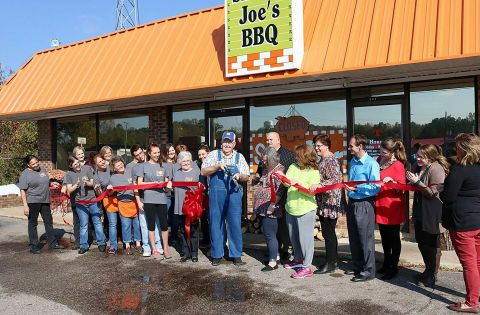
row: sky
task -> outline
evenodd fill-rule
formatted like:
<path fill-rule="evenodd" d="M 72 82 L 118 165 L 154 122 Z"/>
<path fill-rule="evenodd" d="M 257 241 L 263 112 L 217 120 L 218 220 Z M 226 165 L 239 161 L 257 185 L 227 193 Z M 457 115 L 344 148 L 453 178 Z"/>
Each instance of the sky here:
<path fill-rule="evenodd" d="M 57 39 L 63 44 L 73 43 L 115 31 L 116 16 L 115 12 L 117 0 L 24 0 L 18 1 L 0 0 L 0 64 L 15 71 L 25 63 L 34 53 L 50 48 L 51 39 Z M 223 5 L 224 0 L 138 0 L 140 20 L 141 24 L 198 10 Z"/>

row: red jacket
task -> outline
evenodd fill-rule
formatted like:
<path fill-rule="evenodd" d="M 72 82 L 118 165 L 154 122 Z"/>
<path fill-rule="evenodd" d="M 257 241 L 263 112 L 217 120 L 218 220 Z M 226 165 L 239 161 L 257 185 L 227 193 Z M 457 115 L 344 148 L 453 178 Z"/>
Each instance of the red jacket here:
<path fill-rule="evenodd" d="M 393 225 L 404 223 L 406 219 L 406 213 L 405 192 L 391 189 L 386 191 L 382 185 L 380 192 L 376 197 L 376 221 L 378 224 Z M 385 169 L 380 171 L 380 177 L 382 181 L 386 177 L 391 177 L 396 182 L 402 184 L 406 184 L 406 172 L 404 166 L 400 161 L 396 161 L 392 165 Z"/>

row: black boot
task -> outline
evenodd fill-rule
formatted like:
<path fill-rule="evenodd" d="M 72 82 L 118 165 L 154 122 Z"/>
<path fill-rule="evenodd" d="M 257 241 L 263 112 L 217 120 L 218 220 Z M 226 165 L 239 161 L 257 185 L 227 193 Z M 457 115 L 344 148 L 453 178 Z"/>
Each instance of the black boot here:
<path fill-rule="evenodd" d="M 436 271 L 438 271 L 437 262 L 437 248 L 433 247 L 425 247 L 425 256 L 426 260 L 424 260 L 426 269 L 425 270 L 423 278 L 419 280 L 419 285 L 421 285 L 432 288 L 435 286 L 436 278 Z M 441 257 L 441 252 L 440 255 Z M 438 260 L 439 262 L 439 257 Z"/>
<path fill-rule="evenodd" d="M 381 280 L 390 280 L 394 278 L 398 275 L 398 266 L 390 266 L 381 278 Z"/>
<path fill-rule="evenodd" d="M 338 264 L 335 262 L 329 262 L 321 266 L 315 271 L 314 270 L 314 274 L 322 274 L 333 273 L 338 268 Z"/>

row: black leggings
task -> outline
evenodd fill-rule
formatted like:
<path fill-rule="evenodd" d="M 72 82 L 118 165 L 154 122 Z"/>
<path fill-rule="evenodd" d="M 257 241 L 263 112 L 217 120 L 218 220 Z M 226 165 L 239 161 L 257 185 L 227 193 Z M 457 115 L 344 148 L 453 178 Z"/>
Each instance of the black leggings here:
<path fill-rule="evenodd" d="M 326 263 L 335 263 L 337 260 L 337 254 L 338 242 L 337 237 L 335 231 L 336 224 L 337 222 L 337 218 L 333 219 L 327 218 L 320 216 L 320 220 L 321 228 L 322 235 L 325 241 L 326 259 Z"/>
<path fill-rule="evenodd" d="M 383 266 L 386 268 L 398 268 L 398 265 L 401 251 L 400 228 L 400 224 L 394 225 L 390 225 L 378 224 L 381 237 L 382 245 L 384 252 L 384 261 Z"/>
<path fill-rule="evenodd" d="M 166 204 L 153 204 L 145 203 L 144 206 L 145 215 L 146 219 L 147 227 L 149 231 L 155 231 L 156 219 L 159 218 L 160 227 L 162 232 L 168 231 L 168 223 L 167 214 L 168 210 Z"/>

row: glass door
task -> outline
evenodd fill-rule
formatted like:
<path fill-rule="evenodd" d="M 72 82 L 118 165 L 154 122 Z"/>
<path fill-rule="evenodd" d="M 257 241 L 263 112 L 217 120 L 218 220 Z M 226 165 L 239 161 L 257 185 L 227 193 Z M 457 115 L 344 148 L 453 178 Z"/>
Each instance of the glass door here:
<path fill-rule="evenodd" d="M 249 150 L 249 131 L 244 128 L 248 126 L 247 119 L 248 111 L 243 103 L 243 106 L 225 106 L 220 107 L 214 104 L 209 104 L 208 108 L 206 112 L 207 124 L 206 129 L 208 137 L 208 143 L 211 149 L 221 149 L 221 140 L 223 132 L 228 131 L 233 131 L 236 136 L 236 144 L 235 148 L 238 152 L 242 153 L 248 164 L 250 159 Z M 247 216 L 247 185 L 244 183 L 244 190 L 242 206 L 243 210 L 243 224 L 245 224 Z"/>
<path fill-rule="evenodd" d="M 380 143 L 387 138 L 392 137 L 399 138 L 404 140 L 404 133 L 402 121 L 402 106 L 401 102 L 396 104 L 357 105 L 353 107 L 353 134 L 364 134 L 369 140 L 369 145 L 367 148 L 367 153 L 376 159 L 380 154 Z"/>
<path fill-rule="evenodd" d="M 236 136 L 236 145 L 235 149 L 241 153 L 244 153 L 243 147 L 244 143 L 243 130 L 243 115 L 234 115 L 230 116 L 221 116 L 213 117 L 209 118 L 209 143 L 210 147 L 215 149 L 219 149 L 221 144 L 221 139 L 223 132 L 228 131 L 233 131 Z"/>
<path fill-rule="evenodd" d="M 407 105 L 404 101 L 403 97 L 392 96 L 388 96 L 383 98 L 372 98 L 361 100 L 356 100 L 352 101 L 351 114 L 352 119 L 351 128 L 351 134 L 364 134 L 369 140 L 369 144 L 367 147 L 368 154 L 379 161 L 381 142 L 389 137 L 393 137 L 401 139 L 408 150 L 409 131 L 407 126 L 409 125 L 409 110 Z M 406 198 L 405 210 L 407 215 L 407 220 L 403 227 L 403 231 L 409 232 L 409 198 Z M 412 193 L 410 197 L 414 197 Z"/>

